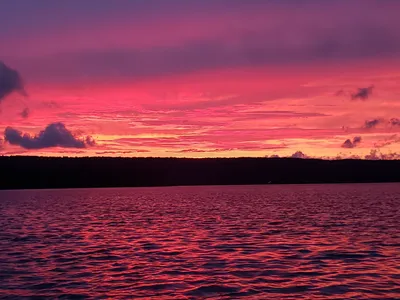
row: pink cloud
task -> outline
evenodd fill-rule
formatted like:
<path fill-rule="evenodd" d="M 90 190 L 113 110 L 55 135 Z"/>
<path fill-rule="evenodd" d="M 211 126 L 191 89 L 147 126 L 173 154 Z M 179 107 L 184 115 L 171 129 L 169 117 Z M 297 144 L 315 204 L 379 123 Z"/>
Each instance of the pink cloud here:
<path fill-rule="evenodd" d="M 49 4 L 39 9 L 40 4 L 30 5 L 29 14 L 32 25 L 26 26 L 22 10 L 8 18 L 10 10 L 1 8 L 14 3 L 0 3 L 0 20 L 9 29 L 0 33 L 3 43 L 0 53 L 24 78 L 30 96 L 28 100 L 15 93 L 8 95 L 10 101 L 1 101 L 0 130 L 11 127 L 30 133 L 39 132 L 51 122 L 64 122 L 74 132 L 79 129 L 95 137 L 98 142 L 96 150 L 84 149 L 87 155 L 175 155 L 268 155 L 275 152 L 281 156 L 289 156 L 298 151 L 314 156 L 332 157 L 342 150 L 340 146 L 348 137 L 360 136 L 364 142 L 346 150 L 346 155 L 364 157 L 375 143 L 396 152 L 400 144 L 384 139 L 400 132 L 396 119 L 400 114 L 399 94 L 400 21 L 397 15 L 400 4 L 393 0 L 382 5 L 377 1 L 337 1 L 329 2 L 305 1 L 301 6 L 289 1 L 187 1 L 173 0 L 175 4 L 152 0 L 142 2 L 121 0 L 117 6 L 113 1 L 84 2 L 72 0 L 59 5 Z M 34 152 L 56 155 L 58 150 L 47 149 Z M 14 153 L 15 147 L 6 143 L 3 152 Z M 21 112 L 27 108 L 31 114 L 29 118 L 21 118 Z M 359 100 L 372 101 L 351 101 L 352 95 Z"/>

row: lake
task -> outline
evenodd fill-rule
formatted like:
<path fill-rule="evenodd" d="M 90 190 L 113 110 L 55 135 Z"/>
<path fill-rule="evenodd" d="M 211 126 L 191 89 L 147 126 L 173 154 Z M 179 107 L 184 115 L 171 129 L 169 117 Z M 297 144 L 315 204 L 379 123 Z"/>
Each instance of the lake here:
<path fill-rule="evenodd" d="M 175 187 L 150 188 L 0 191 L 0 297 L 9 299 L 26 297 L 78 299 L 93 298 L 223 299 L 399 299 L 400 292 L 400 184 L 346 184 L 340 185 L 286 185 Z"/>

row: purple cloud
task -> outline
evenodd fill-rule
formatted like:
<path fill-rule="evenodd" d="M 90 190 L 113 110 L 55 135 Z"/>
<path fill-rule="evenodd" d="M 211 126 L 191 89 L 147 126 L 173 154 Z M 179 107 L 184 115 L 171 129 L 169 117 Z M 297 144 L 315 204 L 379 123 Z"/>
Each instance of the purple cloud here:
<path fill-rule="evenodd" d="M 357 147 L 359 143 L 361 143 L 362 138 L 359 136 L 357 136 L 353 138 L 353 140 L 348 139 L 343 143 L 341 147 L 344 148 L 353 148 Z"/>
<path fill-rule="evenodd" d="M 390 125 L 395 126 L 400 126 L 400 119 L 398 118 L 393 118 L 389 121 L 390 123 Z"/>
<path fill-rule="evenodd" d="M 381 119 L 373 119 L 365 121 L 364 127 L 368 129 L 374 128 L 378 125 L 384 121 Z"/>
<path fill-rule="evenodd" d="M 358 88 L 358 90 L 357 92 L 352 94 L 351 97 L 352 100 L 367 100 L 371 95 L 374 88 L 375 87 L 371 85 L 371 86 L 363 88 Z"/>
<path fill-rule="evenodd" d="M 0 62 L 0 102 L 5 99 L 8 95 L 15 91 L 19 92 L 24 95 L 26 95 L 26 93 L 24 89 L 24 85 L 21 77 L 19 73 L 15 70 L 10 68 L 1 61 Z"/>
<path fill-rule="evenodd" d="M 305 159 L 310 157 L 308 156 L 301 151 L 298 151 L 294 153 L 291 156 L 291 158 L 294 158 Z"/>
<path fill-rule="evenodd" d="M 9 143 L 13 145 L 17 145 L 23 148 L 28 149 L 40 149 L 53 147 L 74 148 L 85 148 L 89 146 L 94 146 L 95 142 L 93 138 L 89 136 L 82 138 L 78 138 L 66 128 L 64 124 L 59 122 L 50 124 L 42 131 L 36 136 L 32 136 L 26 133 L 24 134 L 20 131 L 11 127 L 6 127 L 4 135 L 4 140 Z"/>
<path fill-rule="evenodd" d="M 371 153 L 365 156 L 366 161 L 367 160 L 395 160 L 400 159 L 400 154 L 395 152 L 393 153 L 383 153 L 378 149 L 373 149 L 369 152 Z"/>

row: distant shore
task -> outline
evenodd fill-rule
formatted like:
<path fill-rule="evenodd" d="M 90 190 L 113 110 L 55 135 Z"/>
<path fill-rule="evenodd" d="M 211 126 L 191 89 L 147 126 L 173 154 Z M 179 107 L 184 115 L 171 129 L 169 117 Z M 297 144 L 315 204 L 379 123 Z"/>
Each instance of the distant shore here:
<path fill-rule="evenodd" d="M 173 158 L 109 158 L 103 157 L 77 158 L 23 157 L 0 157 L 0 170 L 3 175 L 0 184 L 0 189 L 34 189 L 59 188 L 112 187 L 137 187 L 191 185 L 230 185 L 253 184 L 295 184 L 318 183 L 352 183 L 385 182 L 400 182 L 400 161 L 340 160 L 331 160 L 280 158 L 215 158 L 195 159 Z"/>

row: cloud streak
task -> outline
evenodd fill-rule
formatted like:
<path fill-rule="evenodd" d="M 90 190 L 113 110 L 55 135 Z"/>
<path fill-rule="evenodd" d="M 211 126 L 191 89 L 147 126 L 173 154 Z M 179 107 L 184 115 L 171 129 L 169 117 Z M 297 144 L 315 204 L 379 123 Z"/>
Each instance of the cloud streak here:
<path fill-rule="evenodd" d="M 396 134 L 395 134 L 386 138 L 382 141 L 375 143 L 375 147 L 380 148 L 388 146 L 393 144 L 398 143 L 400 142 L 400 137 Z"/>
<path fill-rule="evenodd" d="M 25 149 L 41 149 L 54 147 L 71 148 L 84 148 L 95 145 L 95 141 L 89 136 L 82 138 L 77 137 L 70 131 L 66 128 L 64 124 L 59 122 L 50 124 L 42 131 L 36 136 L 32 136 L 26 133 L 24 134 L 20 131 L 11 127 L 6 127 L 4 135 L 4 140 L 12 145 L 17 145 Z"/>

